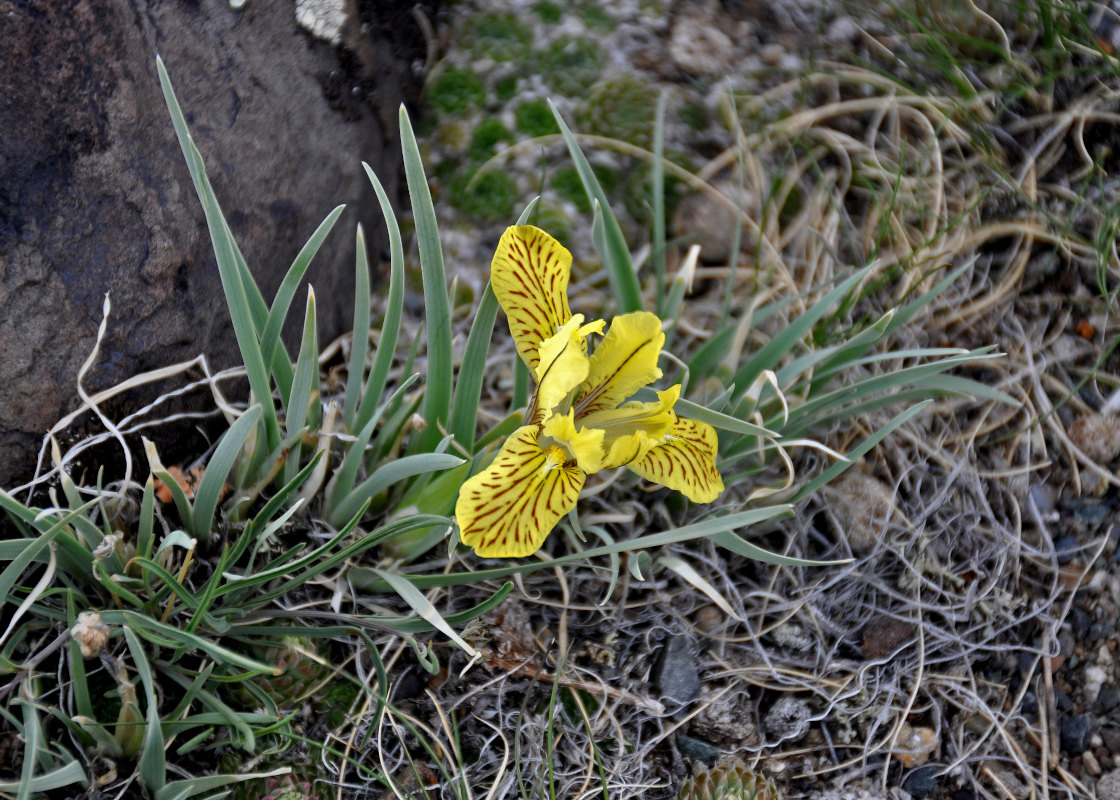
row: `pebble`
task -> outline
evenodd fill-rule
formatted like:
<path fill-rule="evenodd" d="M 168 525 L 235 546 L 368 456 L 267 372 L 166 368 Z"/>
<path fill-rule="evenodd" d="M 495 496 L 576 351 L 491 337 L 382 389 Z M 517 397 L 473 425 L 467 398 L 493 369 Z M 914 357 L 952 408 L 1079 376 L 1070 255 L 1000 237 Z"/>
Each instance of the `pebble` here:
<path fill-rule="evenodd" d="M 901 647 L 915 638 L 916 628 L 912 622 L 885 615 L 879 615 L 870 620 L 862 630 L 862 652 L 865 659 L 870 660 L 879 660 L 890 656 Z"/>
<path fill-rule="evenodd" d="M 1095 502 L 1081 502 L 1076 505 L 1074 515 L 1083 522 L 1093 525 L 1097 525 L 1103 523 L 1113 510 L 1106 504 Z"/>
<path fill-rule="evenodd" d="M 662 648 L 654 678 L 662 697 L 671 699 L 683 704 L 689 703 L 699 695 L 700 683 L 696 660 L 691 651 L 690 643 L 685 636 L 678 634 L 669 636 Z"/>
<path fill-rule="evenodd" d="M 805 736 L 809 729 L 812 714 L 808 706 L 804 701 L 790 695 L 785 695 L 776 702 L 767 713 L 763 722 L 765 728 L 768 733 L 779 741 L 785 741 L 796 742 Z"/>
<path fill-rule="evenodd" d="M 861 555 L 869 553 L 881 542 L 897 512 L 893 488 L 871 475 L 849 470 L 836 481 L 822 489 L 822 493 L 848 541 L 849 546 L 854 554 Z"/>
<path fill-rule="evenodd" d="M 715 630 L 726 621 L 726 615 L 713 604 L 709 604 L 700 607 L 693 612 L 693 621 L 697 629 L 704 633 L 710 633 Z"/>
<path fill-rule="evenodd" d="M 695 761 L 700 761 L 710 768 L 714 766 L 720 757 L 721 752 L 718 748 L 707 742 L 679 732 L 676 737 L 677 746 L 683 756 Z"/>
<path fill-rule="evenodd" d="M 1070 613 L 1069 620 L 1073 636 L 1078 641 L 1083 641 L 1088 632 L 1092 619 L 1091 615 L 1085 610 L 1079 607 L 1074 607 Z"/>
<path fill-rule="evenodd" d="M 1120 689 L 1113 686 L 1108 686 L 1101 689 L 1097 701 L 1100 711 L 1107 714 L 1115 709 L 1120 703 Z"/>
<path fill-rule="evenodd" d="M 827 39 L 833 43 L 844 44 L 852 42 L 859 34 L 860 30 L 857 24 L 849 17 L 845 15 L 840 15 L 829 26 L 825 34 Z"/>
<path fill-rule="evenodd" d="M 745 691 L 728 690 L 709 683 L 701 688 L 700 710 L 692 720 L 690 731 L 698 736 L 728 749 L 734 749 L 746 746 L 757 746 L 760 742 L 760 735 L 753 721 L 755 717 L 754 705 Z"/>
<path fill-rule="evenodd" d="M 1120 455 L 1120 418 L 1113 415 L 1106 415 L 1094 412 L 1077 419 L 1069 426 L 1068 435 L 1073 444 L 1089 458 L 1099 464 L 1107 464 Z"/>
<path fill-rule="evenodd" d="M 1079 755 L 1087 749 L 1091 739 L 1097 728 L 1097 722 L 1094 715 L 1087 713 L 1083 713 L 1065 717 L 1062 721 L 1060 728 L 1060 739 L 1061 749 L 1070 755 Z"/>
<path fill-rule="evenodd" d="M 686 198 L 678 204 L 671 221 L 671 230 L 675 236 L 700 246 L 700 258 L 702 262 L 712 264 L 727 264 L 730 260 L 737 217 L 734 211 L 704 192 L 700 192 Z M 752 196 L 746 192 L 740 193 L 738 185 L 731 181 L 716 181 L 711 185 L 734 203 L 739 198 L 738 205 L 749 214 L 755 214 L 755 204 Z M 749 238 L 744 234 L 740 239 L 740 247 L 749 243 Z M 740 260 L 740 268 L 744 267 Z"/>
<path fill-rule="evenodd" d="M 1083 675 L 1083 692 L 1086 703 L 1095 703 L 1098 699 L 1104 684 L 1108 679 L 1108 675 L 1105 669 L 1095 665 L 1085 667 Z"/>
<path fill-rule="evenodd" d="M 669 55 L 678 68 L 693 77 L 722 74 L 728 70 L 734 51 L 734 44 L 725 32 L 707 22 L 698 15 L 689 13 L 678 16 L 673 25 L 670 35 L 668 47 Z"/>
<path fill-rule="evenodd" d="M 1068 564 L 1072 562 L 1078 551 L 1078 543 L 1076 537 L 1069 534 L 1058 539 L 1054 545 L 1058 563 L 1062 565 Z"/>
<path fill-rule="evenodd" d="M 1101 732 L 1101 736 L 1105 748 L 1113 755 L 1120 755 L 1120 730 L 1106 726 Z"/>
<path fill-rule="evenodd" d="M 923 798 L 933 793 L 938 786 L 940 767 L 931 765 L 919 767 L 911 771 L 902 782 L 902 789 L 910 794 L 912 798 Z"/>
<path fill-rule="evenodd" d="M 1101 776 L 1097 783 L 1096 790 L 1098 800 L 1120 800 L 1120 769 L 1115 769 Z"/>
<path fill-rule="evenodd" d="M 784 47 L 777 43 L 770 43 L 761 47 L 758 54 L 764 64 L 771 66 L 778 66 L 782 61 L 785 55 L 786 51 Z"/>
<path fill-rule="evenodd" d="M 924 726 L 914 726 L 904 723 L 899 730 L 891 749 L 903 767 L 908 769 L 915 766 L 920 766 L 926 762 L 939 745 L 939 740 L 934 729 Z"/>

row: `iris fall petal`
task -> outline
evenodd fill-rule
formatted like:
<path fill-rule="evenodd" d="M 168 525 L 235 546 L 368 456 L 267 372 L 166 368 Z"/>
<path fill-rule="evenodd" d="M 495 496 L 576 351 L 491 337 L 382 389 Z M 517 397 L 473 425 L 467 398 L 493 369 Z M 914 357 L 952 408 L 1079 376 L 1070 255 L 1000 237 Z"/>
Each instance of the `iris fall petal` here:
<path fill-rule="evenodd" d="M 460 490 L 455 512 L 461 540 L 483 557 L 523 557 L 536 552 L 559 520 L 574 508 L 587 475 L 575 465 L 566 465 L 567 455 L 558 445 L 543 449 L 538 442 L 540 426 L 530 425 L 517 429 L 506 441 L 490 466 L 467 481 Z"/>

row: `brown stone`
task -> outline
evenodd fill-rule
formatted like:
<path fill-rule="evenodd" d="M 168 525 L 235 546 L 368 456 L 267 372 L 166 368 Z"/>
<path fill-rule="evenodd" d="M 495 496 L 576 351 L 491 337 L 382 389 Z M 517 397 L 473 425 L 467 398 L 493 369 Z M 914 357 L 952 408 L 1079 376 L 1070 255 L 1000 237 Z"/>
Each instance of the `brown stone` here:
<path fill-rule="evenodd" d="M 340 47 L 313 38 L 297 26 L 290 3 L 250 2 L 238 11 L 223 2 L 130 3 L 125 0 L 36 0 L 23 4 L 0 1 L 0 118 L 0 349 L 0 486 L 11 486 L 29 476 L 44 432 L 77 403 L 75 383 L 79 366 L 92 350 L 105 292 L 111 293 L 113 310 L 99 360 L 85 382 L 90 391 L 111 386 L 135 374 L 206 353 L 216 368 L 240 363 L 208 233 L 160 90 L 154 57 L 162 55 L 232 231 L 267 300 L 300 248 L 335 204 L 350 205 L 306 275 L 317 291 L 321 342 L 347 330 L 352 316 L 354 224 L 363 221 L 375 259 L 384 242 L 383 223 L 360 162 L 369 161 L 394 197 L 401 183 L 396 109 L 419 90 L 414 65 L 424 58 L 424 40 L 408 7 L 384 1 L 356 0 Z M 118 412 L 134 411 L 149 395 L 124 398 Z M 291 321 L 298 325 L 303 298 L 300 293 Z"/>
<path fill-rule="evenodd" d="M 885 615 L 879 615 L 868 622 L 862 632 L 862 651 L 865 659 L 876 660 L 888 657 L 905 644 L 913 640 L 916 635 L 916 628 L 912 622 Z"/>

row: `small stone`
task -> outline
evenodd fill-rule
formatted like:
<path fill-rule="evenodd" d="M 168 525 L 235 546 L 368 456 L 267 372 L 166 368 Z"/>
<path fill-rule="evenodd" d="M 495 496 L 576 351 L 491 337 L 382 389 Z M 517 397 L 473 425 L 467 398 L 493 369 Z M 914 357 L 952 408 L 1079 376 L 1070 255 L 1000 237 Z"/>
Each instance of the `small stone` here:
<path fill-rule="evenodd" d="M 676 737 L 677 746 L 683 756 L 695 761 L 701 761 L 710 768 L 718 761 L 721 751 L 712 744 L 685 734 L 678 733 Z"/>
<path fill-rule="evenodd" d="M 1060 728 L 1060 739 L 1061 749 L 1071 756 L 1080 755 L 1089 747 L 1090 740 L 1097 729 L 1097 722 L 1094 715 L 1087 713 L 1083 713 L 1065 717 L 1062 721 Z"/>
<path fill-rule="evenodd" d="M 1069 534 L 1058 539 L 1054 545 L 1058 563 L 1062 565 L 1069 564 L 1077 554 L 1079 547 L 1076 537 Z"/>
<path fill-rule="evenodd" d="M 936 766 L 922 766 L 910 772 L 903 781 L 902 788 L 914 798 L 923 798 L 933 793 L 937 787 L 939 775 L 941 768 Z"/>
<path fill-rule="evenodd" d="M 1072 701 L 1066 692 L 1059 688 L 1055 687 L 1053 693 L 1056 709 L 1061 712 L 1066 713 L 1070 712 L 1073 707 Z"/>
<path fill-rule="evenodd" d="M 1098 800 L 1120 800 L 1120 769 L 1115 769 L 1101 776 L 1097 783 L 1096 790 Z"/>
<path fill-rule="evenodd" d="M 1120 417 L 1096 413 L 1092 413 L 1075 420 L 1069 427 L 1068 434 L 1070 441 L 1090 459 L 1100 464 L 1108 464 L 1120 455 Z"/>
<path fill-rule="evenodd" d="M 767 713 L 763 722 L 766 731 L 779 742 L 789 741 L 796 742 L 803 738 L 809 729 L 812 715 L 808 705 L 803 701 L 790 695 L 785 695 L 776 702 Z"/>
<path fill-rule="evenodd" d="M 1085 501 L 1083 502 L 1077 502 L 1074 506 L 1074 512 L 1076 517 L 1080 520 L 1090 525 L 1098 525 L 1104 522 L 1112 512 L 1110 506 L 1103 503 L 1091 501 Z"/>
<path fill-rule="evenodd" d="M 904 768 L 909 768 L 924 764 L 940 744 L 935 729 L 924 726 L 914 727 L 905 722 L 899 730 L 892 746 L 892 751 Z"/>
<path fill-rule="evenodd" d="M 1075 641 L 1082 641 L 1086 636 L 1092 620 L 1091 615 L 1085 610 L 1079 607 L 1075 607 L 1071 610 L 1069 619 L 1071 630 Z"/>
<path fill-rule="evenodd" d="M 1101 735 L 1104 746 L 1112 756 L 1120 756 L 1120 730 L 1110 727 L 1106 727 L 1101 730 Z"/>
<path fill-rule="evenodd" d="M 849 43 L 855 40 L 858 35 L 860 30 L 857 24 L 848 15 L 839 15 L 829 26 L 825 35 L 828 40 L 834 43 L 843 44 Z"/>
<path fill-rule="evenodd" d="M 298 25 L 316 38 L 336 44 L 340 43 L 342 30 L 347 21 L 347 8 L 345 0 L 295 0 L 295 18 Z"/>
<path fill-rule="evenodd" d="M 874 476 L 850 470 L 842 475 L 838 480 L 821 489 L 821 496 L 826 500 L 826 510 L 833 515 L 854 554 L 861 555 L 871 552 L 883 539 L 892 521 L 898 513 L 894 500 L 894 491 Z"/>
<path fill-rule="evenodd" d="M 769 66 L 778 66 L 782 61 L 786 52 L 784 47 L 777 43 L 770 43 L 760 48 L 758 54 L 763 63 Z"/>
<path fill-rule="evenodd" d="M 1099 698 L 1103 685 L 1108 679 L 1108 675 L 1107 671 L 1097 665 L 1092 665 L 1085 668 L 1083 675 L 1083 692 L 1086 703 L 1095 703 Z"/>
<path fill-rule="evenodd" d="M 885 615 L 878 615 L 866 624 L 862 632 L 862 650 L 865 660 L 877 660 L 889 657 L 904 645 L 912 641 L 915 636 L 915 627 L 912 622 Z"/>
<path fill-rule="evenodd" d="M 726 617 L 714 604 L 708 604 L 700 607 L 693 612 L 693 620 L 697 629 L 704 633 L 710 633 L 716 629 L 725 622 Z"/>
<path fill-rule="evenodd" d="M 700 244 L 700 261 L 710 264 L 728 264 L 730 259 L 737 220 L 734 208 L 736 204 L 748 213 L 752 213 L 754 208 L 753 196 L 746 192 L 740 193 L 738 185 L 730 181 L 716 181 L 711 186 L 730 200 L 726 202 L 716 199 L 704 191 L 687 197 L 678 204 L 671 223 L 671 229 L 675 237 L 682 239 L 687 244 Z M 740 236 L 740 247 L 748 243 L 748 237 Z"/>
<path fill-rule="evenodd" d="M 745 690 L 730 690 L 724 687 L 705 684 L 701 690 L 700 709 L 691 722 L 690 732 L 727 749 L 737 749 L 745 746 L 754 747 L 760 743 L 760 735 L 753 721 L 755 717 L 754 705 Z"/>
<path fill-rule="evenodd" d="M 1089 628 L 1084 638 L 1086 644 L 1092 646 L 1102 639 L 1110 635 L 1112 631 L 1111 627 L 1102 623 L 1093 623 Z"/>
<path fill-rule="evenodd" d="M 674 700 L 682 704 L 687 704 L 699 695 L 700 683 L 696 660 L 691 652 L 689 641 L 683 635 L 675 634 L 669 636 L 662 649 L 654 678 L 662 697 Z"/>
<path fill-rule="evenodd" d="M 669 39 L 668 49 L 670 58 L 678 68 L 693 77 L 723 74 L 729 68 L 734 52 L 734 45 L 728 35 L 702 17 L 703 5 L 699 5 L 696 9 L 680 15 L 674 20 Z"/>
<path fill-rule="evenodd" d="M 1108 686 L 1101 689 L 1097 699 L 1098 706 L 1101 711 L 1106 714 L 1114 710 L 1120 703 L 1120 689 L 1113 686 Z"/>
<path fill-rule="evenodd" d="M 1054 489 L 1044 484 L 1037 484 L 1030 487 L 1029 494 L 1030 501 L 1034 503 L 1035 507 L 1042 516 L 1046 517 L 1054 511 Z"/>

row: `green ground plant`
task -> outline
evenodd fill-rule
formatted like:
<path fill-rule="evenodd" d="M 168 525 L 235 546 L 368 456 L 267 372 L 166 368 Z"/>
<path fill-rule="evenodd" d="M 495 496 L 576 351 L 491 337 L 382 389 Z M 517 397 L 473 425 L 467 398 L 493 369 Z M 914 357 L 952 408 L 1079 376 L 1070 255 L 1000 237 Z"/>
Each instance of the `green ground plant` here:
<path fill-rule="evenodd" d="M 434 674 L 442 665 L 421 633 L 436 631 L 472 661 L 480 655 L 462 627 L 506 599 L 515 577 L 546 570 L 595 568 L 609 576 L 608 597 L 625 569 L 637 581 L 657 570 L 696 575 L 664 545 L 706 540 L 737 555 L 792 567 L 815 563 L 769 552 L 745 537 L 751 526 L 781 517 L 923 409 L 930 397 L 974 395 L 1013 402 L 985 384 L 945 372 L 995 358 L 992 349 L 927 348 L 883 353 L 877 346 L 936 300 L 962 270 L 935 265 L 896 306 L 859 324 L 840 325 L 837 311 L 859 302 L 875 265 L 861 266 L 798 297 L 764 297 L 746 314 L 732 308 L 732 292 L 723 293 L 718 328 L 702 347 L 683 345 L 695 256 L 667 274 L 664 100 L 654 117 L 649 181 L 652 249 L 643 267 L 636 266 L 598 175 L 560 114 L 552 110 L 592 218 L 591 239 L 608 287 L 576 297 L 588 315 L 651 312 L 664 322 L 666 376 L 681 385 L 680 414 L 719 431 L 715 462 L 727 488 L 720 501 L 703 507 L 676 503 L 666 529 L 624 531 L 605 523 L 583 524 L 576 508 L 532 561 L 481 561 L 460 548 L 452 509 L 462 483 L 490 466 L 499 443 L 519 426 L 529 401 L 530 375 L 518 362 L 507 397 L 487 392 L 499 303 L 490 285 L 481 293 L 456 355 L 451 303 L 434 208 L 409 117 L 402 108 L 399 123 L 426 311 L 423 336 L 407 349 L 397 338 L 404 316 L 405 245 L 388 197 L 373 171 L 365 167 L 385 216 L 392 266 L 381 320 L 374 322 L 364 235 L 356 230 L 354 331 L 344 391 L 331 394 L 320 373 L 315 294 L 307 287 L 299 351 L 292 359 L 279 335 L 314 255 L 342 212 L 334 209 L 300 252 L 270 305 L 264 300 L 233 238 L 161 62 L 158 68 L 172 120 L 206 217 L 249 388 L 248 403 L 222 405 L 230 426 L 205 460 L 201 481 L 190 493 L 149 443 L 146 481 L 81 487 L 68 475 L 61 450 L 52 452 L 58 486 L 40 506 L 0 492 L 0 501 L 18 536 L 0 543 L 0 592 L 9 622 L 0 643 L 1 692 L 12 699 L 0 712 L 22 743 L 21 773 L 0 786 L 19 798 L 97 782 L 96 760 L 104 755 L 158 800 L 218 794 L 234 784 L 265 781 L 290 769 L 253 770 L 244 765 L 290 763 L 300 747 L 311 762 L 350 763 L 326 744 L 310 744 L 295 730 L 293 707 L 328 694 L 352 698 L 353 714 L 343 721 L 368 746 L 375 729 L 412 724 L 387 701 L 388 677 L 376 638 L 395 636 Z M 901 406 L 902 410 L 840 455 L 811 440 L 814 431 L 872 410 Z M 427 751 L 457 795 L 470 796 L 466 759 L 449 722 L 445 744 Z M 477 590 L 498 581 L 481 602 L 452 614 L 438 611 L 426 591 L 468 585 Z M 600 68 L 595 56 L 569 42 L 552 54 L 558 69 L 586 78 Z M 806 447 L 825 453 L 832 463 L 814 475 L 796 476 L 788 450 Z M 336 611 L 323 598 L 328 577 L 356 590 L 350 611 Z M 782 330 L 759 347 L 746 346 L 749 329 L 784 314 Z M 458 111 L 481 102 L 473 82 L 445 86 Z M 394 785 L 394 776 L 365 764 L 351 766 L 363 781 Z M 242 753 L 239 765 L 220 771 L 218 754 Z M 630 475 L 610 491 L 633 494 L 639 478 Z M 695 584 L 718 604 L 720 592 L 697 575 Z M 157 480 L 171 496 L 168 507 L 156 503 Z M 526 780 L 544 792 L 551 773 Z M 637 401 L 655 401 L 653 386 L 634 395 Z M 521 224 L 533 219 L 535 199 L 521 213 Z M 552 707 L 567 702 L 553 682 Z M 480 408 L 499 409 L 482 425 Z M 369 596 L 383 608 L 366 613 Z M 494 214 L 506 217 L 513 198 Z"/>

